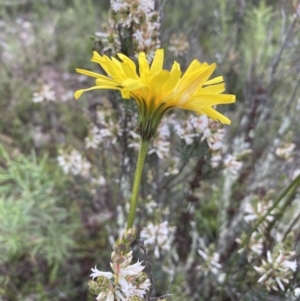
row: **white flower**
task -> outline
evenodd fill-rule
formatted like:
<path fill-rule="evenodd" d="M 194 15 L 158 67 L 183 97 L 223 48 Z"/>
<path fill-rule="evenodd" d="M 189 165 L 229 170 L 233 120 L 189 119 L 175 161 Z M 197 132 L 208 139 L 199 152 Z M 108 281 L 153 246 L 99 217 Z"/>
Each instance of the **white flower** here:
<path fill-rule="evenodd" d="M 127 4 L 122 1 L 118 0 L 111 0 L 111 7 L 113 11 L 118 12 L 122 10 L 126 10 L 127 8 Z"/>
<path fill-rule="evenodd" d="M 273 203 L 271 200 L 261 199 L 262 200 L 258 200 L 256 204 L 252 204 L 248 203 L 245 206 L 244 211 L 245 213 L 244 220 L 248 223 L 258 220 L 264 216 L 269 210 L 273 205 Z M 273 210 L 266 216 L 264 223 L 263 221 L 259 227 L 259 230 L 263 230 L 262 231 L 266 228 L 268 224 L 274 220 L 274 216 L 276 212 L 277 211 Z"/>
<path fill-rule="evenodd" d="M 128 244 L 122 235 L 114 245 L 114 250 L 111 255 L 112 262 L 111 263 L 111 267 L 114 273 L 99 271 L 96 266 L 92 269 L 92 273 L 90 276 L 93 278 L 104 277 L 107 279 L 97 279 L 97 281 L 90 281 L 89 284 L 93 291 L 100 292 L 97 297 L 97 301 L 113 301 L 115 300 L 120 301 L 139 300 L 144 299 L 144 297 L 151 284 L 146 274 L 142 272 L 145 268 L 140 261 L 130 265 L 132 258 L 132 250 L 126 254 L 121 254 L 118 250 L 122 249 L 121 243 Z M 136 231 L 131 231 L 134 229 L 127 230 L 127 233 L 135 234 Z"/>
<path fill-rule="evenodd" d="M 167 169 L 164 173 L 164 176 L 177 175 L 179 172 L 178 165 L 180 161 L 178 157 L 173 157 L 171 160 Z"/>
<path fill-rule="evenodd" d="M 226 170 L 227 170 L 234 175 L 237 175 L 239 171 L 240 171 L 242 167 L 242 163 L 236 160 L 236 157 L 232 155 L 229 154 L 225 157 L 224 162 L 224 166 Z"/>
<path fill-rule="evenodd" d="M 206 140 L 210 149 L 214 151 L 217 151 L 222 149 L 223 145 L 224 133 L 224 129 L 218 129 L 216 130 L 218 131 L 214 132 L 209 129 L 207 129 L 203 132 Z"/>
<path fill-rule="evenodd" d="M 48 85 L 44 84 L 41 89 L 37 92 L 34 92 L 33 95 L 33 102 L 38 103 L 38 102 L 49 101 L 56 101 L 55 93 Z"/>
<path fill-rule="evenodd" d="M 153 246 L 154 248 L 154 254 L 157 259 L 160 255 L 159 249 L 160 249 L 164 251 L 169 251 L 171 247 L 171 245 L 173 238 L 173 234 L 175 230 L 175 228 L 173 227 L 169 227 L 168 222 L 166 221 L 159 224 L 160 225 L 155 225 L 152 223 L 148 224 L 148 226 L 144 228 L 141 232 L 140 236 L 144 241 L 145 246 Z"/>
<path fill-rule="evenodd" d="M 148 152 L 148 154 L 152 154 L 155 153 L 158 157 L 158 158 L 162 160 L 163 159 L 169 156 L 170 148 L 170 142 L 168 141 L 164 141 L 159 139 L 155 139 L 154 141 L 153 139 L 153 146 Z"/>
<path fill-rule="evenodd" d="M 203 273 L 207 274 L 208 272 L 212 272 L 214 274 L 218 275 L 221 269 L 222 269 L 222 265 L 219 263 L 220 259 L 220 254 L 216 252 L 212 252 L 209 250 L 204 251 L 200 249 L 199 248 L 198 253 L 203 259 L 204 261 L 204 263 L 198 267 L 205 272 Z"/>
<path fill-rule="evenodd" d="M 101 186 L 99 187 L 104 186 L 106 185 L 106 180 L 104 176 L 101 175 L 97 178 L 92 178 L 91 180 L 92 184 L 96 185 L 97 186 Z"/>
<path fill-rule="evenodd" d="M 175 132 L 179 137 L 179 138 L 184 140 L 186 144 L 190 145 L 191 144 L 193 143 L 196 138 L 200 136 L 202 133 L 204 138 L 204 133 L 208 128 L 208 117 L 203 115 L 199 116 L 196 116 L 190 115 L 188 119 L 185 121 L 183 125 L 179 124 L 174 124 L 174 128 Z"/>
<path fill-rule="evenodd" d="M 278 147 L 275 151 L 275 153 L 280 159 L 289 161 L 292 158 L 294 150 L 296 146 L 294 143 L 285 143 L 282 147 Z"/>
<path fill-rule="evenodd" d="M 297 264 L 296 260 L 293 261 L 285 260 L 282 263 L 283 267 L 284 267 L 293 271 L 294 273 L 297 269 Z"/>
<path fill-rule="evenodd" d="M 92 274 L 89 275 L 93 278 L 91 279 L 93 279 L 97 277 L 102 276 L 107 277 L 105 278 L 110 279 L 114 276 L 113 275 L 111 272 L 103 272 L 98 270 L 96 266 L 95 267 L 95 268 L 90 269 L 92 270 Z"/>
<path fill-rule="evenodd" d="M 258 280 L 258 283 L 265 285 L 268 290 L 278 290 L 278 286 L 283 292 L 285 290 L 284 283 L 288 284 L 293 275 L 297 268 L 297 264 L 296 261 L 292 261 L 286 258 L 287 257 L 294 256 L 295 252 L 290 252 L 289 256 L 283 254 L 282 250 L 279 251 L 279 255 L 275 258 L 272 254 L 270 250 L 268 250 L 267 255 L 267 261 L 262 260 L 262 265 L 258 267 L 259 266 L 254 266 L 254 268 L 258 273 L 262 275 Z"/>
<path fill-rule="evenodd" d="M 138 1 L 139 3 L 139 8 L 144 11 L 145 14 L 147 14 L 152 11 L 154 10 L 154 6 L 155 4 L 154 0 L 140 0 Z"/>
<path fill-rule="evenodd" d="M 127 267 L 121 267 L 119 272 L 119 276 L 120 275 L 124 277 L 129 276 L 133 276 L 138 274 L 146 267 L 142 266 L 142 262 L 139 262 L 138 260 L 138 262 L 132 265 L 128 265 Z"/>
<path fill-rule="evenodd" d="M 222 160 L 222 156 L 218 153 L 217 152 L 213 152 L 212 154 L 211 161 L 211 167 L 213 168 L 217 168 L 220 164 Z"/>
<path fill-rule="evenodd" d="M 186 35 L 182 33 L 181 33 L 177 35 L 173 33 L 169 41 L 170 45 L 168 48 L 169 50 L 175 54 L 175 56 L 183 56 L 188 51 L 189 47 L 190 46 Z"/>
<path fill-rule="evenodd" d="M 64 174 L 80 175 L 84 177 L 86 177 L 89 175 L 89 171 L 91 167 L 91 164 L 84 158 L 82 156 L 77 150 L 73 149 L 70 154 L 67 153 L 61 150 L 60 149 L 60 154 L 57 158 L 58 164 L 63 170 Z"/>
<path fill-rule="evenodd" d="M 296 298 L 300 297 L 300 288 L 295 288 L 293 292 L 293 293 Z"/>
<path fill-rule="evenodd" d="M 114 301 L 114 293 L 112 291 L 108 291 L 106 294 L 106 292 L 102 292 L 97 296 L 96 300 L 99 301 Z"/>
<path fill-rule="evenodd" d="M 148 214 L 152 214 L 155 208 L 157 208 L 158 205 L 152 198 L 150 194 L 147 198 L 148 202 L 146 204 L 145 202 L 145 207 L 147 211 Z"/>
<path fill-rule="evenodd" d="M 104 128 L 99 128 L 96 126 L 94 126 L 90 129 L 89 136 L 85 138 L 86 148 L 90 148 L 97 149 L 99 145 L 104 143 L 106 141 L 106 145 L 113 144 L 117 141 L 117 136 L 119 132 L 119 125 L 115 124 L 111 121 L 107 122 L 103 120 L 102 126 L 103 124 Z"/>
<path fill-rule="evenodd" d="M 261 234 L 255 231 L 251 234 L 251 237 L 247 247 L 245 248 L 246 247 L 241 248 L 238 252 L 240 253 L 245 251 L 245 250 L 250 252 L 247 252 L 248 260 L 251 261 L 254 256 L 260 255 L 263 253 L 264 247 L 264 240 Z M 242 243 L 242 240 L 239 238 L 238 239 L 237 237 L 236 242 L 240 244 Z"/>

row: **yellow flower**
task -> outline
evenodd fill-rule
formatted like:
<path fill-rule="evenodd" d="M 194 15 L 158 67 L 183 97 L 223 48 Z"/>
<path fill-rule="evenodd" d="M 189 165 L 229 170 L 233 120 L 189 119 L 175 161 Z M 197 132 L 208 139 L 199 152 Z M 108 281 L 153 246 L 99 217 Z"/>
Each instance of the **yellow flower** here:
<path fill-rule="evenodd" d="M 180 69 L 180 65 L 175 61 L 170 71 L 163 69 L 164 52 L 163 49 L 157 49 L 152 63 L 150 67 L 144 52 L 139 53 L 138 57 L 139 73 L 133 60 L 122 54 L 118 54 L 119 59 L 102 56 L 94 51 L 91 61 L 100 64 L 108 76 L 81 69 L 76 69 L 76 72 L 96 78 L 96 85 L 90 88 L 76 91 L 74 95 L 77 100 L 83 92 L 98 89 L 104 89 L 119 90 L 125 99 L 133 98 L 137 103 L 139 110 L 139 132 L 143 138 L 150 139 L 156 130 L 164 113 L 171 108 L 178 108 L 193 111 L 199 114 L 204 114 L 215 120 L 226 124 L 230 124 L 230 120 L 211 107 L 220 104 L 226 104 L 235 102 L 235 96 L 228 94 L 221 94 L 225 89 L 225 85 L 221 76 L 208 80 L 216 68 L 216 64 L 201 63 L 197 60 L 194 60 L 183 75 Z"/>

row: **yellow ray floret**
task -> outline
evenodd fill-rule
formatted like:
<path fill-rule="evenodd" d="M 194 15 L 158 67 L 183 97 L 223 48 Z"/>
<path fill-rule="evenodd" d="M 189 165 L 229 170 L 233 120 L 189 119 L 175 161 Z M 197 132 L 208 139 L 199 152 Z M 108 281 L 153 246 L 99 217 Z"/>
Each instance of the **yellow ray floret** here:
<path fill-rule="evenodd" d="M 147 113 L 148 117 L 159 108 L 163 108 L 164 112 L 171 108 L 178 108 L 193 111 L 199 114 L 204 114 L 215 120 L 226 124 L 230 124 L 230 120 L 212 107 L 221 104 L 227 104 L 235 102 L 235 96 L 228 94 L 220 94 L 226 89 L 221 76 L 209 80 L 217 65 L 213 64 L 201 63 L 197 60 L 193 61 L 183 75 L 177 62 L 174 63 L 170 71 L 163 69 L 164 53 L 163 49 L 157 49 L 151 66 L 150 66 L 143 52 L 138 55 L 138 73 L 136 63 L 123 54 L 118 54 L 118 59 L 113 57 L 102 56 L 95 52 L 93 53 L 92 62 L 98 63 L 107 74 L 107 76 L 86 70 L 80 69 L 76 69 L 77 72 L 95 78 L 96 85 L 90 88 L 76 91 L 74 95 L 77 100 L 83 92 L 98 89 L 108 89 L 121 91 L 122 97 L 127 99 L 132 98 L 136 101 L 140 109 Z"/>

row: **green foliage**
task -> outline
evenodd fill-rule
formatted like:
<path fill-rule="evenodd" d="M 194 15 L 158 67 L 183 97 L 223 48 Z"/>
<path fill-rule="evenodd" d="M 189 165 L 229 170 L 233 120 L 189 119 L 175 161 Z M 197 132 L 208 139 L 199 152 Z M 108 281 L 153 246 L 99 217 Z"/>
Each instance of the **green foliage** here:
<path fill-rule="evenodd" d="M 76 245 L 73 237 L 75 232 L 78 228 L 78 221 L 73 219 L 76 208 L 72 207 L 68 202 L 64 201 L 57 181 L 63 180 L 60 172 L 56 171 L 54 173 L 49 170 L 49 159 L 45 156 L 38 160 L 33 152 L 29 158 L 21 154 L 15 154 L 12 159 L 2 145 L 0 151 L 1 168 L 0 169 L 0 218 L 1 222 L 0 235 L 0 266 L 8 266 L 7 274 L 12 278 L 9 280 L 14 282 L 19 273 L 14 270 L 14 266 L 23 261 L 29 260 L 35 262 L 45 261 L 49 269 L 49 279 L 51 283 L 56 279 L 59 270 L 69 257 L 70 252 Z"/>
<path fill-rule="evenodd" d="M 265 1 L 260 1 L 259 6 L 250 7 L 245 14 L 244 25 L 247 29 L 243 37 L 245 41 L 241 44 L 245 59 L 245 67 L 248 69 L 252 67 L 257 69 L 256 71 L 259 75 L 266 71 L 264 67 L 275 54 L 277 50 L 277 44 L 280 39 L 280 23 L 274 20 L 278 20 L 278 16 L 273 7 L 271 6 L 266 6 Z"/>

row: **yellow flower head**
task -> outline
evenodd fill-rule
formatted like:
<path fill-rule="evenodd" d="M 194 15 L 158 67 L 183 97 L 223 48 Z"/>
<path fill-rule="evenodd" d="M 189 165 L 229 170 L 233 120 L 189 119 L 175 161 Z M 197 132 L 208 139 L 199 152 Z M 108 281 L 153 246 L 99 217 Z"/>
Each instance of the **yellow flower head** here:
<path fill-rule="evenodd" d="M 139 131 L 143 139 L 150 139 L 156 130 L 164 113 L 171 108 L 179 108 L 193 111 L 199 114 L 204 114 L 215 120 L 226 124 L 230 124 L 230 120 L 211 107 L 220 104 L 226 104 L 235 102 L 235 96 L 228 94 L 221 94 L 225 89 L 225 85 L 221 76 L 208 80 L 211 75 L 216 68 L 216 64 L 201 63 L 197 60 L 193 61 L 183 75 L 180 69 L 180 65 L 175 61 L 170 71 L 163 69 L 164 52 L 163 49 L 157 49 L 151 67 L 149 65 L 144 52 L 139 53 L 138 57 L 139 73 L 133 60 L 122 54 L 118 54 L 119 60 L 113 57 L 102 56 L 94 51 L 91 61 L 100 64 L 108 76 L 81 69 L 76 69 L 76 72 L 96 78 L 96 85 L 90 88 L 76 91 L 74 95 L 77 100 L 83 92 L 98 89 L 105 89 L 120 90 L 123 98 L 127 99 L 132 98 L 136 101 L 139 109 Z"/>

